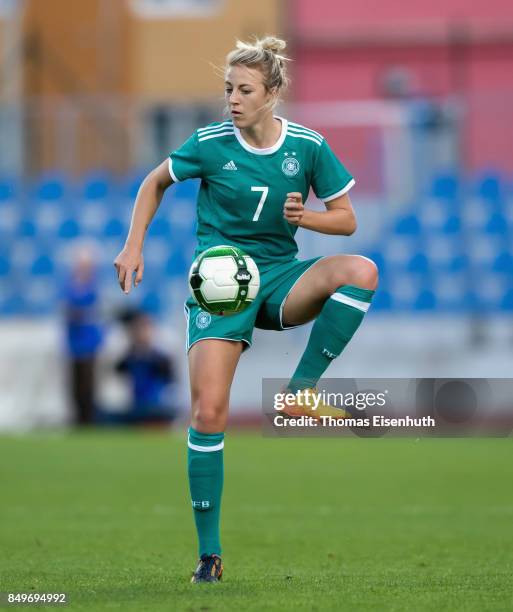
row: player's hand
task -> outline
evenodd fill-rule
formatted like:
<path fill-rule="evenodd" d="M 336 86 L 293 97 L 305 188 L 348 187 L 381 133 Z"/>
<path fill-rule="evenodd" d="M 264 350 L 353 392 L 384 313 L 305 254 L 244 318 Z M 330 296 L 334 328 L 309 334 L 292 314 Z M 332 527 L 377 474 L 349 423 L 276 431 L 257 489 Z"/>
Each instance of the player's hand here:
<path fill-rule="evenodd" d="M 304 212 L 304 206 L 302 200 L 302 194 L 299 192 L 292 192 L 287 194 L 287 199 L 284 206 L 284 217 L 290 224 L 295 225 L 299 225 L 302 219 Z"/>
<path fill-rule="evenodd" d="M 144 268 L 144 262 L 141 250 L 136 248 L 132 248 L 125 246 L 123 249 L 114 261 L 114 267 L 116 268 L 119 284 L 124 293 L 128 294 L 131 290 L 133 276 L 135 272 L 134 287 L 136 287 L 142 281 Z"/>

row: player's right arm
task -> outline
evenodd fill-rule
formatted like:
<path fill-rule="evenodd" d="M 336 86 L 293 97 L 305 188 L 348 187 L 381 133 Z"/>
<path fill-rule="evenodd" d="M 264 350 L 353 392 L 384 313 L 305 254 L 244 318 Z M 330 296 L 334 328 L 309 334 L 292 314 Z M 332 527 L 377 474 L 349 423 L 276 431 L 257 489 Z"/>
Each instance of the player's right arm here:
<path fill-rule="evenodd" d="M 124 247 L 114 261 L 120 287 L 125 293 L 129 293 L 132 286 L 132 280 L 135 272 L 134 288 L 141 282 L 144 270 L 144 261 L 142 251 L 146 232 L 159 206 L 165 191 L 173 182 L 169 170 L 169 160 L 166 159 L 146 176 L 139 189 L 133 209 L 130 227 Z"/>

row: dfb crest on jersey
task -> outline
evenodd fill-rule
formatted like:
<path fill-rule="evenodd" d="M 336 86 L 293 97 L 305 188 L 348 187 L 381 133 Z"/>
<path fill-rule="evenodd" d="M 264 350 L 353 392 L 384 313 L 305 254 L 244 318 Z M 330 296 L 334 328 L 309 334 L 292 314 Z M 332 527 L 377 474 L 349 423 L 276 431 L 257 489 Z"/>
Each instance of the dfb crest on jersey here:
<path fill-rule="evenodd" d="M 210 313 L 204 311 L 200 311 L 196 317 L 196 324 L 197 328 L 201 329 L 205 329 L 206 328 L 210 325 L 211 321 L 211 317 Z"/>
<path fill-rule="evenodd" d="M 300 167 L 299 161 L 294 157 L 290 157 L 286 156 L 282 163 L 282 170 L 284 174 L 291 177 L 297 175 L 299 171 Z"/>

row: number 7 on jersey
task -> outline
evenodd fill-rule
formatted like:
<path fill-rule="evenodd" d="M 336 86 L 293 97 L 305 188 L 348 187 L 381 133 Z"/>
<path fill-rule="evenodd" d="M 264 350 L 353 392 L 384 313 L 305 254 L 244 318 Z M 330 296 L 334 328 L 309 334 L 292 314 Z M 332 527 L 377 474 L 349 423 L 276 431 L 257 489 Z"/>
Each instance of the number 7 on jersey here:
<path fill-rule="evenodd" d="M 256 210 L 254 216 L 252 220 L 254 221 L 258 221 L 260 215 L 264 204 L 268 194 L 269 188 L 266 186 L 260 187 L 256 186 L 252 186 L 250 191 L 262 192 L 262 194 Z"/>

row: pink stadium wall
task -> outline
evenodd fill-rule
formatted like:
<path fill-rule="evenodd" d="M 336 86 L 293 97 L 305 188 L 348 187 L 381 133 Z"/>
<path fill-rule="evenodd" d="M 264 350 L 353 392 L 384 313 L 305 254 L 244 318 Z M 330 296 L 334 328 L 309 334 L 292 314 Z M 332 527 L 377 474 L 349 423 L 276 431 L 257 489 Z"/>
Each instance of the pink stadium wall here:
<path fill-rule="evenodd" d="M 466 163 L 471 170 L 480 167 L 491 166 L 513 173 L 510 136 L 513 125 L 513 3 L 508 0 L 436 0 L 406 3 L 402 0 L 384 0 L 380 2 L 343 2 L 335 0 L 297 0 L 290 3 L 288 13 L 290 36 L 294 41 L 294 87 L 291 95 L 298 101 L 373 98 L 381 98 L 380 82 L 385 72 L 392 67 L 405 67 L 413 76 L 414 94 L 422 96 L 437 96 L 460 91 L 468 98 L 469 110 L 465 133 Z"/>

